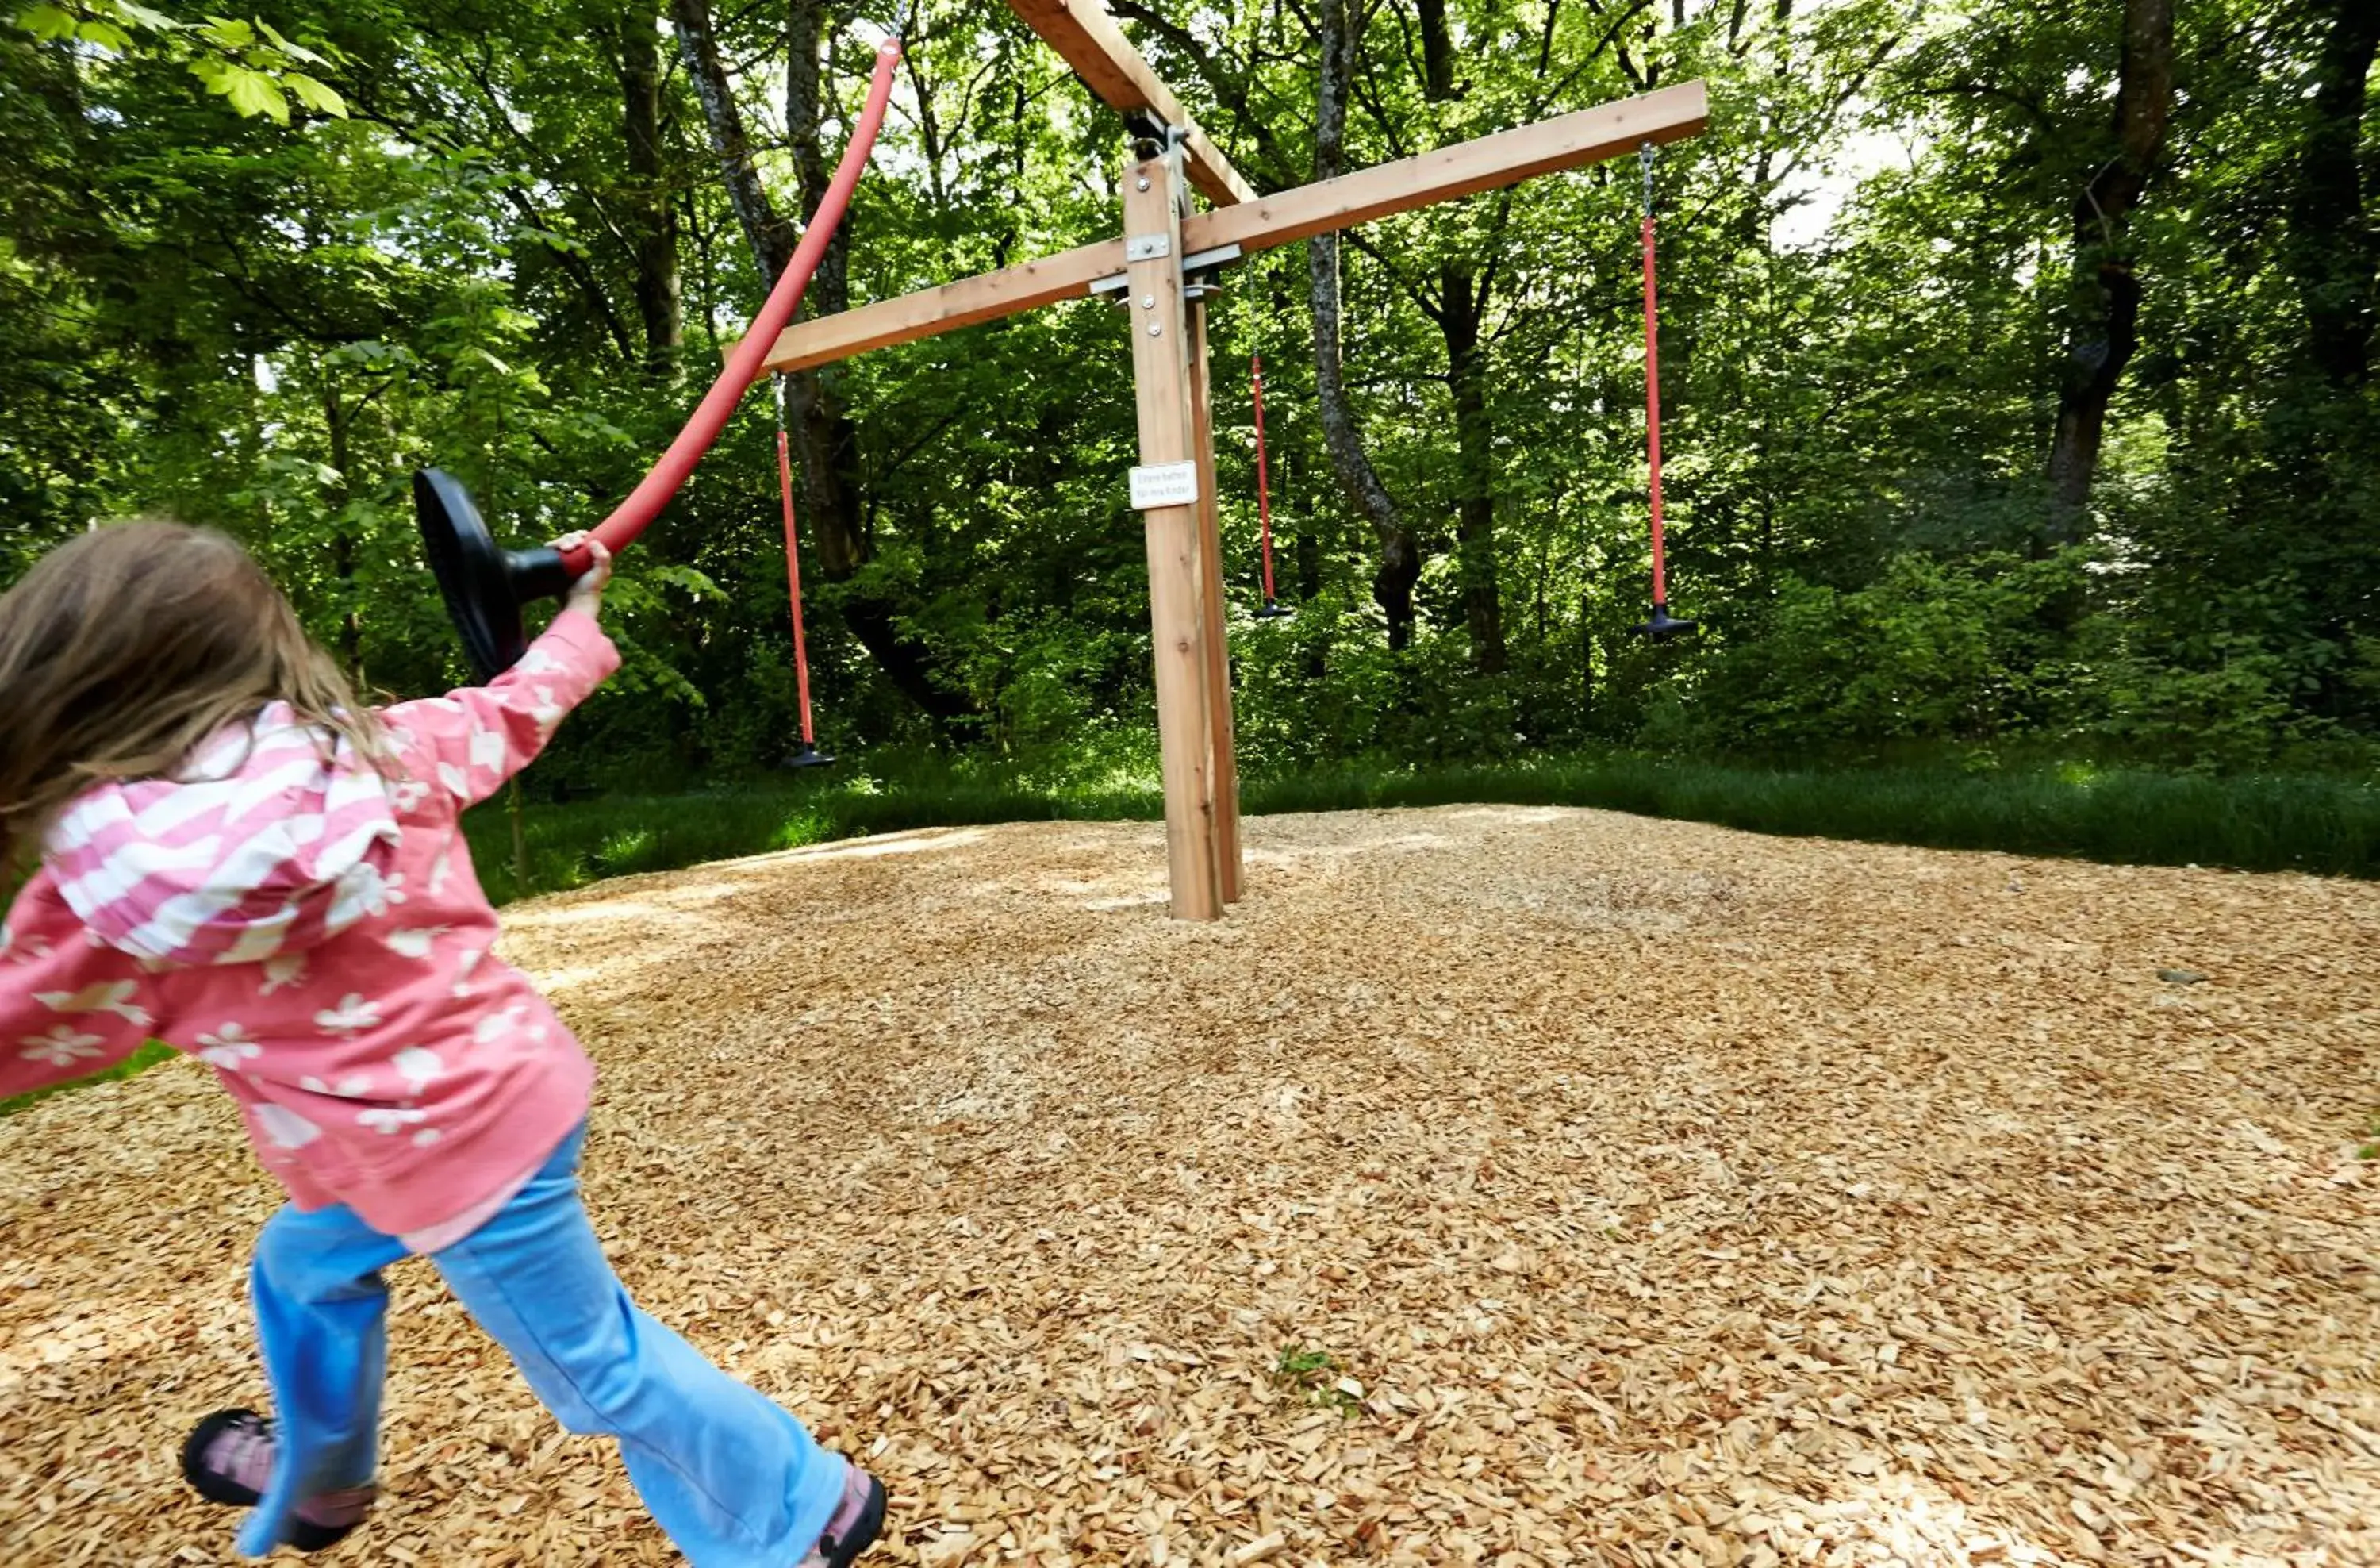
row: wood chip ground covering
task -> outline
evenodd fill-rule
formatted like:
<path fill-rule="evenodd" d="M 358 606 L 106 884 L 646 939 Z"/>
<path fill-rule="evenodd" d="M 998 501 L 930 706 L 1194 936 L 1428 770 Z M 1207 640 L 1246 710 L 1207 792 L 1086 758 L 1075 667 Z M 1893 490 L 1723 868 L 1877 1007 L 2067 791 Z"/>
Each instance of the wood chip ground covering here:
<path fill-rule="evenodd" d="M 588 1183 L 597 1222 L 642 1303 L 882 1474 L 894 1498 L 883 1563 L 2374 1563 L 2380 1556 L 2380 1170 L 2355 1156 L 2380 1094 L 2380 886 L 1784 840 L 1583 810 L 1464 808 L 1254 820 L 1251 896 L 1228 924 L 1194 928 L 1161 918 L 1161 840 L 1150 826 L 1055 823 L 909 833 L 616 882 L 509 910 L 509 954 L 546 984 L 602 1064 Z M 181 1063 L 0 1122 L 0 1564 L 228 1562 L 231 1517 L 182 1493 L 172 1455 L 195 1415 L 263 1395 L 242 1299 L 244 1255 L 275 1200 L 202 1070 Z M 417 1260 L 395 1269 L 382 1508 L 339 1564 L 660 1564 L 674 1562 L 605 1443 L 563 1434 Z"/>

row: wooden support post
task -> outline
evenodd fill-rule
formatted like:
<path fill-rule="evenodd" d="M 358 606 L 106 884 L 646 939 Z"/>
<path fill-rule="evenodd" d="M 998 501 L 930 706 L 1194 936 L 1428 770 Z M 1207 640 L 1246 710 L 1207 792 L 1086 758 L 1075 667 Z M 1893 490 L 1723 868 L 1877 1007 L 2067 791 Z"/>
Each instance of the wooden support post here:
<path fill-rule="evenodd" d="M 1212 432 L 1210 371 L 1206 302 L 1201 298 L 1189 303 L 1192 440 L 1198 468 L 1200 528 L 1205 612 L 1211 799 L 1222 901 L 1228 905 L 1240 899 L 1245 867 L 1241 837 L 1232 690 L 1225 613 L 1227 602 L 1220 532 L 1220 498 Z"/>
<path fill-rule="evenodd" d="M 1221 878 L 1214 829 L 1206 615 L 1199 510 L 1195 501 L 1144 507 L 1162 775 L 1165 801 L 1172 913 L 1178 918 L 1210 920 L 1222 913 Z M 1182 286 L 1183 155 L 1178 146 L 1134 163 L 1125 173 L 1123 203 L 1128 301 L 1142 468 L 1196 470 L 1191 426 L 1190 347 Z"/>

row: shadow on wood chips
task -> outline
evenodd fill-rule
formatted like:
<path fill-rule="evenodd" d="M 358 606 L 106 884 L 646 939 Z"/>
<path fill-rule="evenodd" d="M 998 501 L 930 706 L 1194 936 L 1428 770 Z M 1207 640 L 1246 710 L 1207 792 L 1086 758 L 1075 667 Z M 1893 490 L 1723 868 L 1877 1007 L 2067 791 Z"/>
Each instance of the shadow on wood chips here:
<path fill-rule="evenodd" d="M 2369 1562 L 2380 1559 L 2380 1174 L 2356 1149 L 2380 1098 L 2380 886 L 1783 840 L 1573 809 L 1451 808 L 1252 820 L 1251 896 L 1228 923 L 1196 929 L 1164 920 L 1158 829 L 1065 822 L 909 833 L 616 882 L 508 910 L 509 954 L 546 984 L 602 1064 L 589 1167 L 592 1210 L 642 1304 L 882 1473 L 894 1493 L 886 1563 Z M 188 1422 L 218 1404 L 262 1400 L 242 1294 L 246 1249 L 274 1200 L 203 1072 L 179 1064 L 0 1122 L 0 1561 L 21 1565 L 226 1562 L 231 1519 L 181 1492 L 172 1457 Z M 382 1509 L 340 1564 L 657 1564 L 674 1562 L 605 1444 L 563 1434 L 418 1261 L 396 1269 Z"/>

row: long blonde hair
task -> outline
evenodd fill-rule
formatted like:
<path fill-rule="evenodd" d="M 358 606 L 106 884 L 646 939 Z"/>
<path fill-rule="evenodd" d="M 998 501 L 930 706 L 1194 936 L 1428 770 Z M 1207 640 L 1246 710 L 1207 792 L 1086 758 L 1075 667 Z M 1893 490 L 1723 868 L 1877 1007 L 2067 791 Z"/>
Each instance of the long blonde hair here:
<path fill-rule="evenodd" d="M 378 720 L 362 707 L 335 662 L 308 638 L 287 601 L 238 543 L 220 532 L 167 521 L 148 520 L 101 528 L 53 551 L 0 599 L 0 868 L 22 867 L 55 812 L 96 783 L 168 777 L 201 741 L 277 701 L 288 702 L 300 721 L 351 743 L 359 758 L 386 772 L 386 747 Z"/>

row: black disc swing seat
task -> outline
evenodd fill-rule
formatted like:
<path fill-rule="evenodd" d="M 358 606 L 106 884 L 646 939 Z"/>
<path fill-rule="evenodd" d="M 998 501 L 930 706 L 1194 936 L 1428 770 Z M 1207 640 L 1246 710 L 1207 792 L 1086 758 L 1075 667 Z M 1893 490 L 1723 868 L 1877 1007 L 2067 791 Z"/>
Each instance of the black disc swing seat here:
<path fill-rule="evenodd" d="M 433 576 L 475 674 L 482 681 L 492 679 L 518 660 L 526 646 L 522 606 L 536 600 L 565 595 L 576 575 L 557 550 L 547 546 L 510 551 L 497 544 L 467 489 L 452 476 L 435 468 L 415 472 L 412 484 L 418 523 Z"/>
<path fill-rule="evenodd" d="M 1674 617 L 1670 614 L 1665 604 L 1656 603 L 1648 619 L 1631 627 L 1632 632 L 1657 641 L 1665 639 L 1696 629 L 1698 623 L 1693 619 Z"/>

